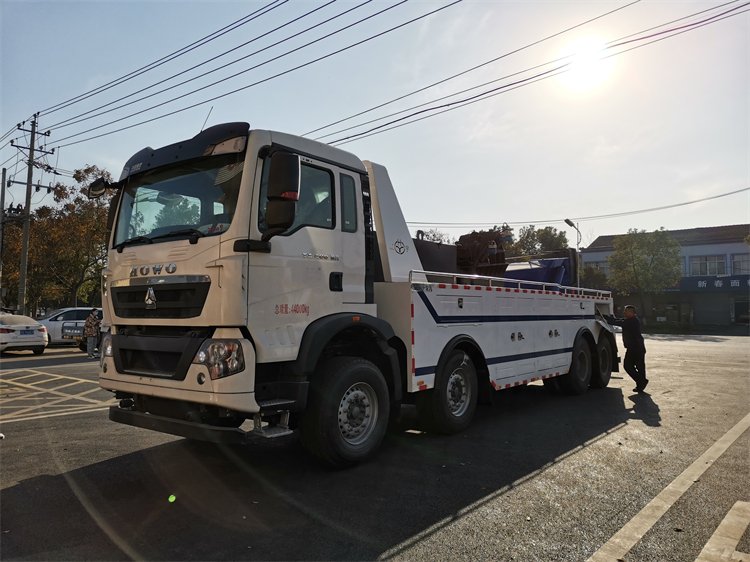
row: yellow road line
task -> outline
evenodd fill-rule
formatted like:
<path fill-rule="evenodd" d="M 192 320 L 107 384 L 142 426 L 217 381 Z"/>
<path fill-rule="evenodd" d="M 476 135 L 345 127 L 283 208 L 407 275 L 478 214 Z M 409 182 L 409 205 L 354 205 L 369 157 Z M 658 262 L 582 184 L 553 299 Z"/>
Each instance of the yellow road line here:
<path fill-rule="evenodd" d="M 83 395 L 102 390 L 98 388 L 96 388 L 74 395 L 69 395 L 53 400 L 46 401 L 42 404 L 38 404 L 33 406 L 29 406 L 19 411 L 13 412 L 11 416 L 15 417 L 31 411 L 44 409 L 70 400 L 80 400 Z M 100 399 L 97 403 L 103 403 Z"/>
<path fill-rule="evenodd" d="M 109 406 L 100 407 L 91 407 L 90 409 L 69 411 L 49 414 L 43 414 L 36 416 L 31 416 L 24 418 L 7 420 L 0 418 L 0 423 L 5 424 L 15 423 L 25 421 L 29 421 L 62 416 L 107 410 Z"/>
<path fill-rule="evenodd" d="M 589 558 L 589 562 L 609 562 L 623 558 L 670 508 L 731 445 L 750 427 L 750 412 L 745 417 L 726 433 L 663 490 L 596 552 Z"/>
<path fill-rule="evenodd" d="M 15 381 L 6 381 L 6 383 L 11 385 L 15 385 L 22 388 L 26 388 L 37 391 L 40 390 L 52 394 L 69 398 L 74 397 L 76 395 L 71 395 L 56 391 L 52 389 L 42 389 L 36 386 L 19 383 Z M 98 403 L 97 401 L 86 398 L 80 398 L 80 400 L 86 401 L 94 403 Z M 91 384 L 97 384 L 91 381 L 85 381 Z M 100 390 L 98 387 L 91 390 Z"/>

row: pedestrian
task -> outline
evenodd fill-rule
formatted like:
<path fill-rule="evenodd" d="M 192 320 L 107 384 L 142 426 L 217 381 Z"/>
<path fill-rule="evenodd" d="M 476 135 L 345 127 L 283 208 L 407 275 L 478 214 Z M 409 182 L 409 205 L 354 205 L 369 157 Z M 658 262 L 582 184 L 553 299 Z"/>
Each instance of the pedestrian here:
<path fill-rule="evenodd" d="M 100 327 L 100 320 L 97 313 L 97 309 L 93 308 L 86 319 L 84 327 L 84 334 L 83 334 L 87 341 L 87 353 L 89 358 L 95 358 L 95 350 L 98 339 Z"/>
<path fill-rule="evenodd" d="M 610 316 L 607 318 L 610 323 L 622 327 L 622 337 L 626 352 L 624 359 L 624 368 L 628 375 L 636 382 L 636 388 L 632 391 L 640 393 L 644 393 L 649 381 L 646 376 L 645 359 L 646 350 L 643 337 L 641 331 L 641 325 L 634 305 L 626 305 L 624 308 L 624 318 L 617 318 Z"/>

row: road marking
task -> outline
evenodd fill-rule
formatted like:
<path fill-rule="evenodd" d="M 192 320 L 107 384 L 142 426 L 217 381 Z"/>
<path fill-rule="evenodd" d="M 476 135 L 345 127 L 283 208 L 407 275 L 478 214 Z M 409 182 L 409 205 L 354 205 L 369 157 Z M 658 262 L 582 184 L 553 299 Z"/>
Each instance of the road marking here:
<path fill-rule="evenodd" d="M 692 485 L 750 426 L 750 412 L 745 417 L 726 433 L 653 499 L 606 543 L 589 558 L 589 562 L 609 562 L 623 558 L 642 538 L 653 526 Z"/>
<path fill-rule="evenodd" d="M 2 425 L 18 422 L 36 420 L 54 417 L 58 417 L 83 413 L 102 411 L 110 409 L 108 404 L 107 406 L 87 408 L 87 409 L 69 411 L 56 413 L 44 414 L 17 419 L 1 420 Z M 115 405 L 113 401 L 111 405 Z"/>
<path fill-rule="evenodd" d="M 0 373 L 0 395 L 3 399 L 0 408 L 0 423 L 7 423 L 15 421 L 25 421 L 78 413 L 82 411 L 98 411 L 113 404 L 114 400 L 111 394 L 101 389 L 98 384 L 98 379 L 89 380 L 73 376 L 60 375 L 43 371 L 30 369 L 11 374 Z M 101 397 L 88 397 L 93 393 L 101 393 Z"/>
<path fill-rule="evenodd" d="M 696 560 L 696 562 L 746 561 L 750 561 L 750 554 L 738 552 L 736 548 L 750 522 L 750 502 L 737 501 L 714 533 Z"/>
<path fill-rule="evenodd" d="M 14 380 L 6 381 L 5 382 L 10 385 L 15 385 L 19 387 L 38 391 L 42 391 L 46 393 L 52 394 L 63 397 L 70 398 L 76 398 L 76 396 L 59 392 L 54 389 L 47 389 L 41 388 L 37 386 L 19 383 Z M 99 403 L 99 401 L 87 398 L 81 397 L 77 399 L 94 403 Z M 92 381 L 87 381 L 91 384 L 97 384 Z"/>
<path fill-rule="evenodd" d="M 15 418 L 22 416 L 28 412 L 51 407 L 63 403 L 82 398 L 83 395 L 99 391 L 99 388 L 94 388 L 75 395 L 70 395 L 47 401 L 42 404 L 35 405 L 27 407 L 9 414 L 10 417 Z M 102 403 L 102 401 L 95 401 L 98 403 Z M 80 383 L 72 383 L 76 385 Z"/>

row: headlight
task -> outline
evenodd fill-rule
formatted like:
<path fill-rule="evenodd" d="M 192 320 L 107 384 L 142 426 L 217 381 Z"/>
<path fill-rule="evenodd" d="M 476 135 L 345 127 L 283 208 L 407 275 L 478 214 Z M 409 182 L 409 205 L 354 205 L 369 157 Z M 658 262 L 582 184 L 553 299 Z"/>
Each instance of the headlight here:
<path fill-rule="evenodd" d="M 107 333 L 102 336 L 102 339 L 100 345 L 100 364 L 103 365 L 106 357 L 112 357 L 113 353 L 112 346 L 112 337 L 110 333 Z"/>
<path fill-rule="evenodd" d="M 244 370 L 245 366 L 241 343 L 237 340 L 220 339 L 208 339 L 200 348 L 191 363 L 205 365 L 208 369 L 210 378 L 214 380 L 228 376 Z"/>

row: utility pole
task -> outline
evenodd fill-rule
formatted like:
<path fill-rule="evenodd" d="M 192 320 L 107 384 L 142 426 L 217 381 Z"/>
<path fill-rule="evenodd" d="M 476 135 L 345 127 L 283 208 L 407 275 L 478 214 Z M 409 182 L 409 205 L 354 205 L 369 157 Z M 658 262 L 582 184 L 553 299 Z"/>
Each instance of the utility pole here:
<path fill-rule="evenodd" d="M 38 113 L 35 113 L 31 122 L 31 130 L 22 129 L 19 124 L 18 129 L 30 133 L 30 147 L 19 147 L 10 143 L 17 148 L 28 148 L 28 165 L 25 202 L 23 222 L 23 232 L 21 258 L 19 271 L 18 304 L 18 313 L 23 315 L 27 313 L 26 300 L 26 291 L 30 230 L 31 208 L 31 202 L 33 182 L 34 158 L 35 144 L 37 132 L 36 132 Z M 50 154 L 55 151 L 49 151 L 40 150 L 39 152 Z M 48 136 L 50 131 L 47 131 L 43 136 Z"/>
<path fill-rule="evenodd" d="M 2 168 L 2 182 L 0 185 L 0 304 L 3 296 L 2 289 L 2 249 L 4 233 L 5 219 L 5 192 L 7 187 L 6 184 L 6 168 Z"/>

